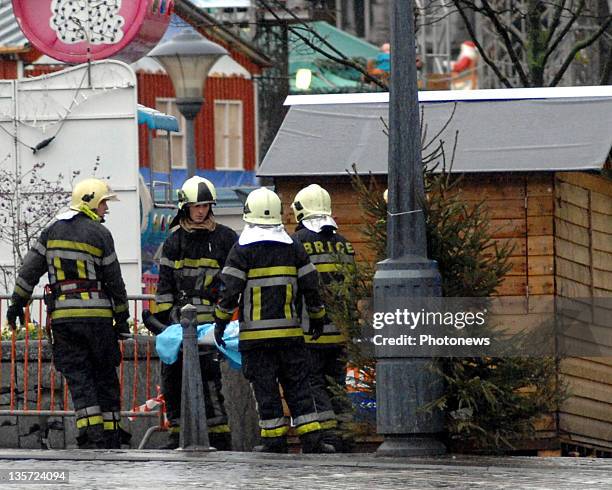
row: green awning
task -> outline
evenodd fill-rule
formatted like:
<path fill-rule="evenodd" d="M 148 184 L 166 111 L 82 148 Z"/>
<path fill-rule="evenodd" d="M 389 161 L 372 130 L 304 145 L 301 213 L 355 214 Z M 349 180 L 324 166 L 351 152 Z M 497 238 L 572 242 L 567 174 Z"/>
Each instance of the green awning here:
<path fill-rule="evenodd" d="M 316 51 L 305 43 L 295 32 L 290 31 L 289 38 L 289 62 L 290 92 L 294 94 L 315 93 L 358 92 L 376 90 L 368 84 L 364 84 L 361 80 L 361 73 L 356 70 L 332 61 L 323 54 Z M 379 51 L 378 47 L 336 28 L 324 21 L 318 21 L 307 24 L 322 38 L 345 56 L 360 62 L 365 66 L 368 58 L 375 58 Z M 312 71 L 312 80 L 308 90 L 300 90 L 296 88 L 295 83 L 296 72 L 302 68 Z M 336 53 L 298 24 L 291 28 L 318 45 L 324 51 L 337 57 Z"/>

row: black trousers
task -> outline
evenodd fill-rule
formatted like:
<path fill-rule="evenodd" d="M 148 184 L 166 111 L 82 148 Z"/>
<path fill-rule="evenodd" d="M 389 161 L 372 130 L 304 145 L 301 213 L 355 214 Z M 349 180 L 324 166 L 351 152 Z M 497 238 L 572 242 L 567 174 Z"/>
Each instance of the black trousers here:
<path fill-rule="evenodd" d="M 102 412 L 118 411 L 120 407 L 120 389 L 116 369 L 120 362 L 121 357 L 117 339 L 114 332 L 111 320 L 89 321 L 84 322 L 53 324 L 53 359 L 55 367 L 66 379 L 71 395 L 75 411 L 88 407 L 99 406 Z"/>
<path fill-rule="evenodd" d="M 289 422 L 284 415 L 279 385 L 281 386 L 297 432 L 301 436 L 321 429 L 309 379 L 307 350 L 303 344 L 259 347 L 248 350 L 242 351 L 243 372 L 246 378 L 251 384 L 257 404 L 257 409 L 260 420 L 261 436 L 265 438 L 272 438 L 285 436 L 289 427 Z"/>
<path fill-rule="evenodd" d="M 224 398 L 222 394 L 222 384 L 220 363 L 217 352 L 213 350 L 199 348 L 199 358 L 203 387 L 207 422 L 210 432 L 229 432 L 228 419 L 224 403 Z M 177 361 L 169 365 L 161 362 L 162 391 L 166 404 L 167 416 L 172 426 L 180 426 L 182 379 L 182 365 L 183 361 L 182 352 L 180 352 Z"/>
<path fill-rule="evenodd" d="M 317 347 L 311 347 L 307 346 L 310 375 L 310 382 L 323 429 L 330 429 L 336 427 L 336 421 L 344 421 L 351 413 L 351 408 L 345 397 L 338 393 L 337 389 L 344 389 L 346 382 L 346 351 L 343 346 Z"/>
<path fill-rule="evenodd" d="M 121 444 L 120 413 L 120 387 L 116 371 L 121 357 L 117 339 L 111 321 L 102 319 L 98 321 L 89 320 L 76 323 L 54 323 L 52 327 L 53 331 L 53 361 L 56 368 L 66 379 L 76 413 L 76 424 L 78 431 L 77 442 L 80 448 L 119 448 Z"/>

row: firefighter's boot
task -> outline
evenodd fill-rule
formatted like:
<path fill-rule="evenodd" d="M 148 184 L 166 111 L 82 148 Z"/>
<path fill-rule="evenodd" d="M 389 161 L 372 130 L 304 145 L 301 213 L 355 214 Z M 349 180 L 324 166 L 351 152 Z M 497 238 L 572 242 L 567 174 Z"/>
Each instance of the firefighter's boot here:
<path fill-rule="evenodd" d="M 277 437 L 265 438 L 264 437 L 262 445 L 255 446 L 253 449 L 254 452 L 260 452 L 279 453 L 284 454 L 288 453 L 288 449 L 287 440 L 286 436 Z"/>
<path fill-rule="evenodd" d="M 232 441 L 230 432 L 217 433 L 213 433 L 209 432 L 209 438 L 210 446 L 214 447 L 219 451 L 232 451 Z"/>
<path fill-rule="evenodd" d="M 162 449 L 167 449 L 171 450 L 176 449 L 179 447 L 180 441 L 180 433 L 177 429 L 177 431 L 173 431 L 169 432 L 168 442 L 164 447 L 163 445 Z"/>
<path fill-rule="evenodd" d="M 77 438 L 77 442 L 79 449 L 104 449 L 106 446 L 106 442 L 102 423 L 88 426 L 80 430 Z"/>
<path fill-rule="evenodd" d="M 335 453 L 334 446 L 324 442 L 323 443 L 321 431 L 313 431 L 301 435 L 300 439 L 302 447 L 302 454 L 313 453 Z"/>
<path fill-rule="evenodd" d="M 120 449 L 121 447 L 120 434 L 118 430 L 105 430 L 104 433 L 105 444 L 105 448 L 110 449 Z"/>
<path fill-rule="evenodd" d="M 321 431 L 321 441 L 326 444 L 333 446 L 333 447 L 337 453 L 343 452 L 343 440 L 335 430 L 331 429 L 326 429 Z"/>

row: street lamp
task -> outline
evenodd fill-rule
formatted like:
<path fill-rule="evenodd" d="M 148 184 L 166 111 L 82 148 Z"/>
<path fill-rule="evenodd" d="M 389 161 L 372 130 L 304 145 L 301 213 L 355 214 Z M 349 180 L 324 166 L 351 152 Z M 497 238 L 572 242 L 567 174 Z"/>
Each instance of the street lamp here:
<path fill-rule="evenodd" d="M 169 41 L 156 46 L 148 55 L 161 64 L 170 78 L 175 90 L 177 107 L 186 120 L 187 158 L 187 171 L 188 177 L 194 176 L 196 169 L 195 140 L 194 133 L 194 120 L 201 108 L 204 101 L 203 95 L 205 82 L 210 69 L 221 56 L 229 54 L 223 47 L 206 39 L 195 31 L 189 29 L 175 36 Z"/>
<path fill-rule="evenodd" d="M 436 261 L 428 260 L 425 221 L 422 207 L 425 197 L 422 169 L 416 74 L 416 57 L 412 0 L 393 0 L 391 16 L 391 73 L 389 97 L 389 148 L 387 246 L 388 258 L 378 263 L 374 281 L 374 311 L 390 311 L 399 304 L 405 304 L 411 299 L 420 298 L 427 299 L 441 296 L 441 280 Z M 422 357 L 408 357 L 405 349 L 391 345 L 376 346 L 377 433 L 384 435 L 385 440 L 376 453 L 381 456 L 422 456 L 442 454 L 447 450 L 438 438 L 443 429 L 443 415 L 439 410 L 429 414 L 420 409 L 443 395 L 442 379 L 430 366 L 433 359 Z M 403 333 L 401 324 L 387 326 Z"/>

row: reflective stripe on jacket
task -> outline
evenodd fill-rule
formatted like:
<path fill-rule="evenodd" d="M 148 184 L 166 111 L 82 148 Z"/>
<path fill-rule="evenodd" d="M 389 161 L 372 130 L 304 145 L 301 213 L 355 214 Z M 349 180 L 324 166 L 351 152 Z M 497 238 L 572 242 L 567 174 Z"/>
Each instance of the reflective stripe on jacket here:
<path fill-rule="evenodd" d="M 54 306 L 51 313 L 52 320 L 57 323 L 80 322 L 86 319 L 114 318 L 118 321 L 125 321 L 129 316 L 126 291 L 110 231 L 101 224 L 82 213 L 78 213 L 72 219 L 55 221 L 46 228 L 26 256 L 17 278 L 12 299 L 17 304 L 24 305 L 28 302 L 36 285 L 43 274 L 48 273 L 49 283 L 54 291 Z"/>
<path fill-rule="evenodd" d="M 156 317 L 164 323 L 168 323 L 170 311 L 175 307 L 179 308 L 189 303 L 196 307 L 198 324 L 213 322 L 214 304 L 218 295 L 218 278 L 230 250 L 237 239 L 237 235 L 231 228 L 217 223 L 214 231 L 200 230 L 189 232 L 179 227 L 164 242 L 160 263 L 159 281 L 156 296 L 157 310 Z"/>
<path fill-rule="evenodd" d="M 323 285 L 344 280 L 343 269 L 346 264 L 355 264 L 355 254 L 352 244 L 331 227 L 324 227 L 320 233 L 312 231 L 300 224 L 297 228 L 294 237 L 301 242 L 318 272 Z M 335 324 L 329 323 L 324 326 L 323 334 L 315 342 L 307 333 L 309 329 L 309 324 L 307 316 L 303 315 L 302 325 L 306 342 L 311 345 L 322 346 L 334 346 L 346 342 L 346 337 Z"/>
<path fill-rule="evenodd" d="M 296 309 L 296 302 L 299 292 L 304 295 L 308 314 L 311 318 L 321 318 L 326 314 L 320 296 L 318 275 L 302 245 L 295 240 L 290 244 L 267 241 L 241 245 L 237 244 L 232 248 L 222 272 L 220 299 L 214 314 L 222 320 L 229 320 L 240 301 L 240 349 L 245 350 L 257 344 L 281 341 L 302 342 L 303 336 L 300 319 Z"/>

